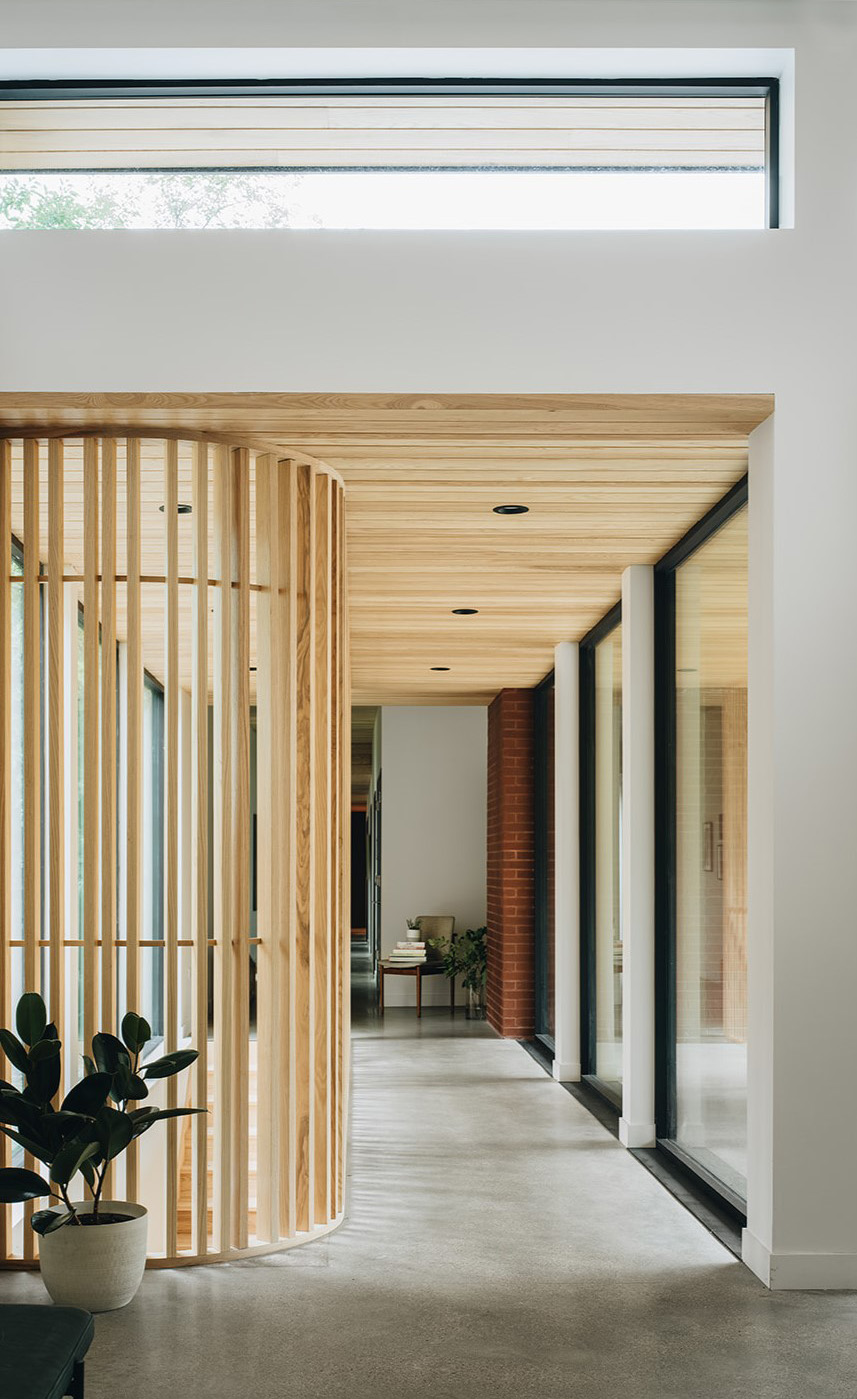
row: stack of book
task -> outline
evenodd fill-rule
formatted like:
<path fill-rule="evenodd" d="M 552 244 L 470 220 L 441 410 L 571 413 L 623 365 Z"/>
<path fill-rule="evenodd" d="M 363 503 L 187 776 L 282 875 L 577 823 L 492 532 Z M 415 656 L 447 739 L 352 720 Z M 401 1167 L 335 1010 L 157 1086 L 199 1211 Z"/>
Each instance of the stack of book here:
<path fill-rule="evenodd" d="M 427 959 L 427 949 L 424 941 L 409 941 L 399 941 L 390 954 L 388 961 L 392 966 L 415 966 L 425 963 Z"/>

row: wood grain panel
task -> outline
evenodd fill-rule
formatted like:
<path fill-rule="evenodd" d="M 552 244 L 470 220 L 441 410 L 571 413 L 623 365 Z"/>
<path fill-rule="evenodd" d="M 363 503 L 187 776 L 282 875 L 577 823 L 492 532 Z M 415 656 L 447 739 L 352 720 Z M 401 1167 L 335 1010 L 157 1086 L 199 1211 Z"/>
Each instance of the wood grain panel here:
<path fill-rule="evenodd" d="M 314 703 L 315 621 L 314 610 L 315 532 L 315 503 L 312 470 L 302 463 L 296 464 L 296 572 L 295 576 L 296 698 L 295 721 L 296 725 L 295 928 L 295 1019 L 296 1229 L 309 1230 L 314 1216 L 313 1113 L 314 1004 L 312 994 L 312 937 L 315 913 L 313 766 L 315 753 Z"/>
<path fill-rule="evenodd" d="M 48 624 L 48 702 L 47 731 L 49 772 L 48 791 L 49 857 L 50 1018 L 58 1027 L 63 1021 L 64 999 L 65 876 L 64 683 L 65 664 L 63 627 L 64 619 L 64 539 L 63 535 L 64 497 L 63 442 L 54 438 L 48 445 L 49 492 L 48 496 L 49 538 L 47 602 Z M 0 538 L 5 538 L 0 525 Z"/>
<path fill-rule="evenodd" d="M 282 939 L 281 1002 L 284 1013 L 280 1018 L 280 1113 L 282 1149 L 280 1184 L 280 1218 L 283 1231 L 290 1236 L 297 1231 L 298 1107 L 297 1074 L 298 1050 L 297 997 L 298 970 L 297 895 L 298 806 L 297 709 L 297 640 L 299 551 L 297 541 L 298 519 L 297 491 L 298 473 L 294 461 L 279 460 L 278 525 L 281 554 L 280 634 L 281 690 L 284 700 L 280 747 L 280 781 L 283 800 L 283 830 L 286 842 L 279 865 L 279 897 L 283 920 Z"/>
<path fill-rule="evenodd" d="M 329 756 L 330 780 L 330 808 L 327 833 L 330 862 L 330 904 L 328 937 L 329 959 L 328 989 L 330 1036 L 328 1088 L 328 1108 L 329 1170 L 328 1195 L 330 1212 L 337 1213 L 338 1143 L 337 1133 L 340 1087 L 340 1000 L 341 952 L 340 945 L 342 829 L 341 696 L 340 674 L 341 648 L 340 628 L 341 582 L 339 571 L 340 548 L 338 504 L 339 492 L 338 482 L 329 486 L 330 540 L 329 574 L 330 584 L 328 613 L 330 638 L 330 733 Z"/>
<path fill-rule="evenodd" d="M 194 445 L 192 496 L 194 535 L 192 726 L 192 931 L 194 942 L 194 990 L 193 1043 L 199 1054 L 195 1068 L 195 1104 L 206 1105 L 208 1098 L 208 1004 L 209 986 L 208 963 L 208 791 L 208 619 L 209 615 L 208 562 L 208 502 L 209 448 L 205 442 Z M 193 1160 L 192 1251 L 199 1256 L 207 1253 L 209 1205 L 208 1178 L 208 1119 L 204 1114 L 193 1119 Z"/>

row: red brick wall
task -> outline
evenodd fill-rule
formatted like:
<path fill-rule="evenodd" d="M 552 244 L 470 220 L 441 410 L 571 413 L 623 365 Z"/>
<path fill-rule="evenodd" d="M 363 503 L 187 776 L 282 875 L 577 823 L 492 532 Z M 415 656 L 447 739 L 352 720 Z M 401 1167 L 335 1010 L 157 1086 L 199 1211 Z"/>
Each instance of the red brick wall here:
<path fill-rule="evenodd" d="M 488 710 L 487 880 L 488 974 L 486 992 L 487 1019 L 505 1037 L 530 1038 L 534 1031 L 534 764 L 533 741 L 534 691 L 506 689 L 497 696 Z"/>

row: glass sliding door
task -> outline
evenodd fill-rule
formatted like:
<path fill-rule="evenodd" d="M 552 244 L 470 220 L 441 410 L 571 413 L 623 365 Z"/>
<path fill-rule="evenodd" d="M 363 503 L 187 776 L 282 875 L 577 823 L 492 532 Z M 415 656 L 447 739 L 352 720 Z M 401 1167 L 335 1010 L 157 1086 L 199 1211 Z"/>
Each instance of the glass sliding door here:
<path fill-rule="evenodd" d="M 554 1047 L 555 1025 L 555 735 L 554 727 L 555 701 L 554 677 L 552 673 L 537 689 L 535 700 L 535 1034 L 552 1053 Z"/>
<path fill-rule="evenodd" d="M 581 797 L 582 863 L 581 876 L 583 1024 L 584 1028 L 583 1075 L 620 1110 L 622 1098 L 623 1011 L 623 959 L 621 902 L 622 760 L 622 626 L 617 606 L 581 645 Z"/>
<path fill-rule="evenodd" d="M 664 1061 L 665 1082 L 659 1131 L 686 1160 L 740 1205 L 746 1195 L 747 997 L 747 571 L 747 494 L 737 493 L 726 516 L 715 517 L 713 528 L 671 571 L 667 584 L 667 606 L 673 620 L 668 680 L 672 737 L 662 770 L 670 786 L 672 839 L 658 850 L 661 861 L 672 846 L 673 888 L 667 922 L 659 917 L 659 934 L 668 938 L 665 1016 L 670 1030 Z"/>

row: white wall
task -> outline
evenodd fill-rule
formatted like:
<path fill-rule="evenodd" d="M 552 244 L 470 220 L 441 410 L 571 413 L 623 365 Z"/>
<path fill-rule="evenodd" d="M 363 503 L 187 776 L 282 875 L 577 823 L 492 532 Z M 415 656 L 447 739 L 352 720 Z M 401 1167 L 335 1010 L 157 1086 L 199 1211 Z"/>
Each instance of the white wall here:
<path fill-rule="evenodd" d="M 747 1258 L 777 1286 L 857 1284 L 857 1213 L 852 1206 L 857 1116 L 851 1109 L 857 1050 L 857 860 L 857 740 L 853 720 L 857 659 L 853 606 L 857 590 L 857 400 L 854 393 L 854 326 L 857 322 L 857 162 L 852 93 L 857 61 L 857 10 L 845 0 L 564 0 L 382 0 L 288 3 L 114 5 L 103 0 L 5 0 L 2 31 L 5 44 L 150 45 L 490 45 L 480 71 L 514 62 L 524 74 L 534 45 L 553 47 L 556 70 L 575 75 L 563 47 L 613 49 L 627 72 L 627 46 L 641 46 L 640 69 L 692 67 L 706 45 L 730 51 L 715 58 L 724 71 L 746 72 L 760 46 L 776 56 L 794 48 L 794 229 L 727 234 L 79 233 L 16 233 L 2 239 L 0 390 L 210 390 L 618 392 L 773 391 L 777 417 L 751 455 L 749 1063 L 751 1113 Z M 44 75 L 56 58 L 6 55 L 5 69 Z M 352 67 L 377 60 L 353 48 Z"/>
<path fill-rule="evenodd" d="M 486 917 L 487 709 L 480 707 L 383 707 L 381 722 L 383 737 L 382 800 L 382 953 L 386 957 L 397 941 L 406 938 L 406 919 L 421 914 L 455 914 L 457 931 L 484 925 Z M 414 1005 L 416 987 L 411 979 L 393 977 L 385 980 L 385 998 L 387 1005 Z M 423 1004 L 448 1005 L 449 993 L 446 978 L 436 977 L 423 981 Z"/>

